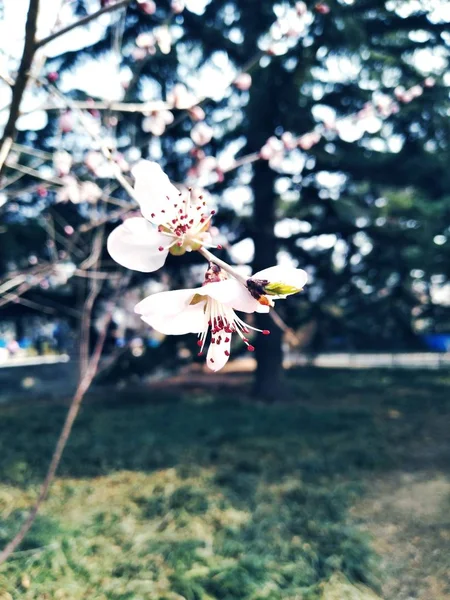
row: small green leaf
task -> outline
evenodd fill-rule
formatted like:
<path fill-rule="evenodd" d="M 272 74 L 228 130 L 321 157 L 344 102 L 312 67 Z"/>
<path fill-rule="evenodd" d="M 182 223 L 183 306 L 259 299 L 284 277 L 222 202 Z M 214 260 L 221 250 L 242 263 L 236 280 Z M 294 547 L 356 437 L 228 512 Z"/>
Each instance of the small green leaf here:
<path fill-rule="evenodd" d="M 264 290 L 267 294 L 272 295 L 281 296 L 285 296 L 297 293 L 301 291 L 301 289 L 286 284 L 281 282 L 271 282 L 264 286 Z"/>

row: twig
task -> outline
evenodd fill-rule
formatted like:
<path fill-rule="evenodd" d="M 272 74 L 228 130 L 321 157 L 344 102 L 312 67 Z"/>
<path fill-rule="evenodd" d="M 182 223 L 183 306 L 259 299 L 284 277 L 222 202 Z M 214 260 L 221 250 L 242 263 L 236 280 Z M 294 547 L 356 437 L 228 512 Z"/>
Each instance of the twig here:
<path fill-rule="evenodd" d="M 12 302 L 49 314 L 54 314 L 57 312 L 56 309 L 47 306 L 21 297 L 14 294 L 6 293 L 8 294 L 4 294 L 4 298 Z"/>
<path fill-rule="evenodd" d="M 48 494 L 50 486 L 53 481 L 63 453 L 71 432 L 75 420 L 78 414 L 82 401 L 92 382 L 97 371 L 111 315 L 108 315 L 108 320 L 98 340 L 93 354 L 84 375 L 81 379 L 68 411 L 65 422 L 59 437 L 44 481 L 41 488 L 40 493 L 28 517 L 17 534 L 6 546 L 0 554 L 0 565 L 4 563 L 21 543 L 32 526 L 36 518 L 42 504 L 45 500 Z"/>
<path fill-rule="evenodd" d="M 77 389 L 73 397 L 62 429 L 59 437 L 45 478 L 38 497 L 28 517 L 17 534 L 6 546 L 0 554 L 0 565 L 4 563 L 21 543 L 32 526 L 36 518 L 42 504 L 45 500 L 55 476 L 74 423 L 85 395 L 89 389 L 97 372 L 109 325 L 112 316 L 109 312 L 91 357 L 88 361 L 85 371 L 81 375 Z M 86 342 L 89 338 L 89 330 L 91 323 L 90 316 L 93 304 L 100 289 L 97 281 L 93 280 L 91 284 L 91 290 L 84 304 L 83 317 L 89 314 L 89 318 L 83 318 L 84 336 L 85 343 L 80 350 L 81 359 L 86 349 Z"/>
<path fill-rule="evenodd" d="M 137 113 L 150 113 L 155 111 L 172 110 L 173 108 L 173 104 L 159 100 L 151 101 L 137 103 L 124 102 L 116 101 L 73 101 L 72 106 L 81 110 L 90 110 L 126 112 Z M 59 111 L 63 108 L 51 103 L 47 103 L 20 114 L 30 114 L 38 110 L 47 111 Z"/>
<path fill-rule="evenodd" d="M 294 330 L 287 325 L 281 317 L 276 311 L 275 309 L 271 308 L 270 312 L 270 316 L 275 324 L 277 326 L 285 333 L 288 340 L 292 345 L 298 345 L 300 342 L 300 338 L 296 334 Z"/>
<path fill-rule="evenodd" d="M 53 33 L 42 39 L 36 42 L 35 48 L 38 49 L 57 38 L 78 27 L 83 26 L 102 15 L 127 6 L 132 0 L 122 0 L 114 4 L 109 5 L 65 27 L 58 31 Z"/>
<path fill-rule="evenodd" d="M 5 162 L 8 156 L 15 138 L 16 132 L 16 123 L 19 116 L 20 106 L 22 99 L 29 77 L 29 73 L 37 47 L 35 43 L 35 39 L 39 6 L 39 0 L 30 0 L 26 24 L 24 49 L 16 80 L 12 92 L 12 98 L 10 107 L 8 120 L 6 124 L 0 144 L 0 177 L 4 169 Z"/>

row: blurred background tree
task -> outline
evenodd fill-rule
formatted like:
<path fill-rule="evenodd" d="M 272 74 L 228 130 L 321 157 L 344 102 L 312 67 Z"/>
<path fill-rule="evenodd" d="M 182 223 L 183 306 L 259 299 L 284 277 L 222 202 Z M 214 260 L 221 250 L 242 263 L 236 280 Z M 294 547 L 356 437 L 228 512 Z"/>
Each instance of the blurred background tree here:
<path fill-rule="evenodd" d="M 33 303 L 48 304 L 58 315 L 75 306 L 87 279 L 70 277 L 92 254 L 93 242 L 101 240 L 101 268 L 106 274 L 116 270 L 102 243 L 119 218 L 118 213 L 134 208 L 99 157 L 98 148 L 73 106 L 89 110 L 89 119 L 116 154 L 130 164 L 142 156 L 160 162 L 173 180 L 207 188 L 220 209 L 215 222 L 227 239 L 222 256 L 235 262 L 252 263 L 254 271 L 279 262 L 297 265 L 308 271 L 312 280 L 302 295 L 276 306 L 284 320 L 297 331 L 308 329 L 308 347 L 315 351 L 327 349 L 410 349 L 422 346 L 418 333 L 448 331 L 448 304 L 450 187 L 447 54 L 450 39 L 444 4 L 397 2 L 276 2 L 272 0 L 210 1 L 173 2 L 131 2 L 85 36 L 73 32 L 70 47 L 64 47 L 63 37 L 47 46 L 48 56 L 40 72 L 40 89 L 34 92 L 34 110 L 16 140 L 33 152 L 16 147 L 3 177 L 4 202 L 0 267 L 5 281 L 24 269 L 49 263 L 49 274 L 36 276 L 21 296 L 21 310 L 34 311 Z M 255 393 L 271 398 L 279 396 L 282 373 L 282 331 L 271 324 L 272 335 L 257 339 Z M 156 279 L 173 287 L 194 281 L 199 257 L 185 254 L 181 271 L 179 258 L 163 276 L 134 274 L 128 285 L 134 289 Z M 79 0 L 69 6 L 78 19 L 109 3 Z M 104 285 L 97 302 L 99 310 L 115 292 L 114 280 Z M 171 110 L 143 110 L 142 103 L 168 101 Z M 80 193 L 80 183 L 92 182 L 109 196 L 99 199 L 96 187 Z M 135 111 L 114 109 L 114 101 L 139 104 Z M 39 112 L 36 98 L 42 102 L 50 94 L 54 103 Z M 65 168 L 63 151 L 69 153 L 74 165 Z M 55 274 L 55 260 L 67 266 Z M 256 320 L 267 329 L 266 315 Z M 5 316 L 15 314 L 5 302 Z M 19 165 L 23 176 L 15 182 Z M 69 104 L 56 97 L 64 94 Z"/>

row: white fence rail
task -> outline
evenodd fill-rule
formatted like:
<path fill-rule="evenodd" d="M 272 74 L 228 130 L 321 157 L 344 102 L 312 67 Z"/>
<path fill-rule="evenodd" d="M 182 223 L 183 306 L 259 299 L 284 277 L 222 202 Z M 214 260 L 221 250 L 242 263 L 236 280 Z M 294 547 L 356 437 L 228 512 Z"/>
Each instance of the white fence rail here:
<path fill-rule="evenodd" d="M 310 366 L 335 368 L 423 368 L 436 369 L 450 367 L 450 352 L 444 353 L 417 352 L 415 353 L 327 353 L 312 355 L 290 352 L 286 352 L 284 358 L 284 363 L 286 367 L 295 366 Z"/>

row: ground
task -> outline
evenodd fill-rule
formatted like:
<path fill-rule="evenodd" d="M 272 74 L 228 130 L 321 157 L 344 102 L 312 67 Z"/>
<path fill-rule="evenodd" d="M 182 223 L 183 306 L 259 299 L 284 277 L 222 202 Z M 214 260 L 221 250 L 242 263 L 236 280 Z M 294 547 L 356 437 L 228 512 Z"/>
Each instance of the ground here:
<path fill-rule="evenodd" d="M 446 372 L 303 370 L 290 373 L 281 402 L 268 407 L 250 396 L 246 376 L 234 375 L 228 387 L 222 379 L 197 380 L 187 389 L 179 379 L 166 386 L 141 387 L 120 392 L 97 390 L 86 402 L 75 428 L 55 485 L 34 529 L 9 562 L 0 568 L 0 600 L 264 600 L 450 600 L 450 428 L 450 374 Z M 36 494 L 66 409 L 65 402 L 41 401 L 0 406 L 0 541 L 3 545 L 17 530 Z"/>

